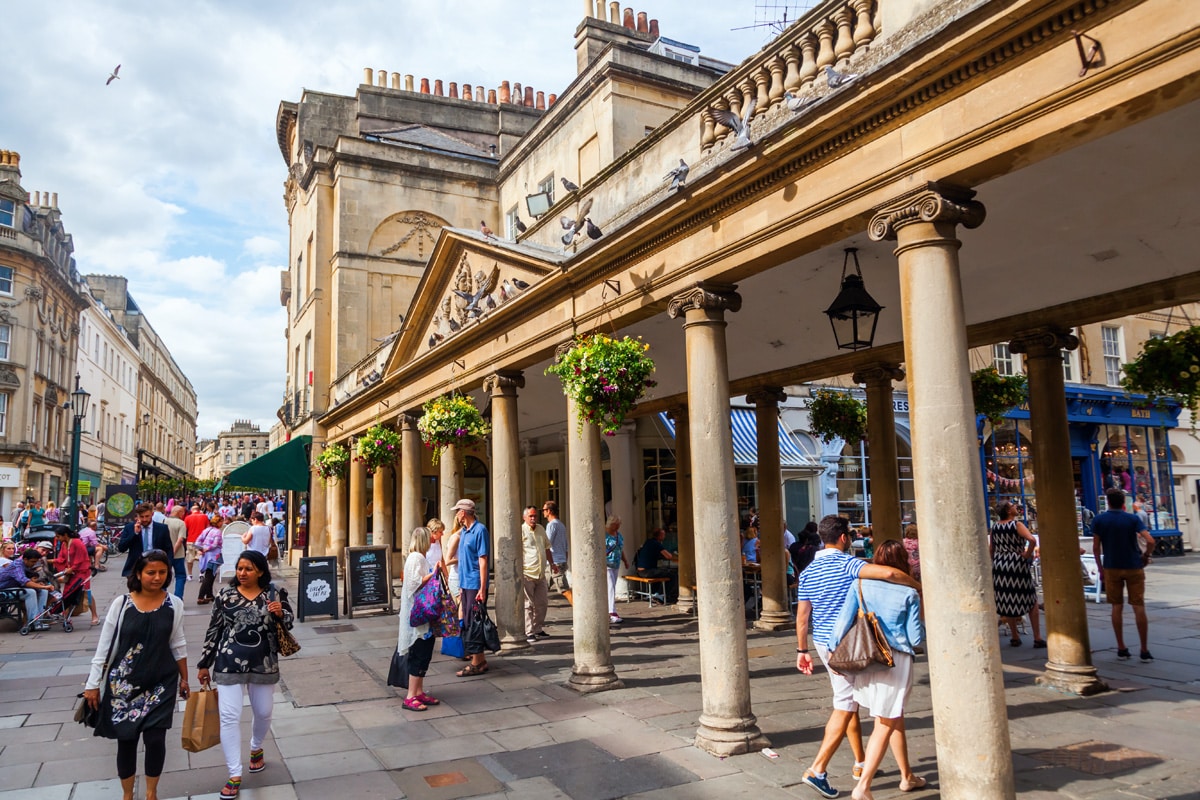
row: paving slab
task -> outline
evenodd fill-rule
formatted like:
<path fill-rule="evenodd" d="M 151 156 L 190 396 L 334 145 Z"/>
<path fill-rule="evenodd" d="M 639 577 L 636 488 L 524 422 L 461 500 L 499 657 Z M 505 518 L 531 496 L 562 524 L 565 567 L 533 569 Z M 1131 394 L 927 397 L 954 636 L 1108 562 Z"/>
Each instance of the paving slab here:
<path fill-rule="evenodd" d="M 450 800 L 494 793 L 504 788 L 502 783 L 478 762 L 470 758 L 455 761 L 441 762 L 406 769 L 392 773 L 392 778 L 407 798 L 414 800 Z"/>

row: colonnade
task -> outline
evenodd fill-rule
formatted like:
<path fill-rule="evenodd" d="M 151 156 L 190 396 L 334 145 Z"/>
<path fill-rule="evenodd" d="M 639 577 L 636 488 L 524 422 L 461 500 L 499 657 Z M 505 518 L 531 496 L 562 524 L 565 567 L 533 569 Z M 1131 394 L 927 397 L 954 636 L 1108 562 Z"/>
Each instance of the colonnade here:
<path fill-rule="evenodd" d="M 917 511 L 923 531 L 921 552 L 940 783 L 947 797 L 1012 798 L 1014 790 L 992 583 L 958 257 L 957 227 L 981 225 L 985 211 L 967 190 L 930 183 L 877 210 L 868 230 L 874 240 L 894 240 L 900 279 Z M 744 753 L 767 744 L 751 708 L 731 427 L 725 317 L 743 304 L 735 286 L 701 283 L 671 299 L 667 314 L 683 321 L 687 374 L 687 402 L 674 410 L 679 520 L 679 610 L 698 613 L 702 703 L 695 744 L 717 755 Z M 1072 482 L 1060 350 L 1074 346 L 1073 337 L 1059 329 L 1030 331 L 1012 340 L 1011 349 L 1027 353 L 1039 499 L 1049 650 L 1044 683 L 1081 695 L 1104 689 L 1091 663 L 1076 547 Z M 574 664 L 568 685 L 585 693 L 623 686 L 610 652 L 604 557 L 604 509 L 599 432 L 592 423 L 577 424 L 574 404 L 567 399 L 567 460 L 573 577 Z M 498 371 L 484 381 L 492 402 L 493 602 L 504 649 L 526 648 L 521 610 L 518 390 L 525 385 L 520 372 Z M 787 596 L 778 418 L 782 389 L 766 385 L 747 395 L 757 414 L 763 610 L 757 627 L 778 631 L 793 625 Z M 878 539 L 899 538 L 900 506 L 891 384 L 905 376 L 895 363 L 875 363 L 858 370 L 853 379 L 866 385 L 875 533 Z M 354 465 L 347 484 L 326 488 L 330 548 L 365 542 L 365 471 Z M 402 453 L 395 482 L 401 532 L 420 523 L 420 448 L 414 415 L 401 415 Z M 627 430 L 613 440 L 614 512 L 632 517 L 632 437 Z M 462 494 L 462 456 L 453 446 L 440 455 L 441 507 L 448 510 Z M 375 529 L 390 542 L 389 482 L 375 475 Z M 616 502 L 628 487 L 629 509 Z"/>

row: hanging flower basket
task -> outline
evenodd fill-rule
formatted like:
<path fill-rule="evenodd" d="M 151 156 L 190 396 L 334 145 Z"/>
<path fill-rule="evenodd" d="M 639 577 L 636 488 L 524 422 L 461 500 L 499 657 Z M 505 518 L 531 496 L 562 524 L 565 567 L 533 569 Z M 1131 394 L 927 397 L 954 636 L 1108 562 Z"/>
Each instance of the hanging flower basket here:
<path fill-rule="evenodd" d="M 638 400 L 644 395 L 646 389 L 658 385 L 650 377 L 656 366 L 648 355 L 649 345 L 628 336 L 618 339 L 602 334 L 589 334 L 577 337 L 574 346 L 546 369 L 546 374 L 555 374 L 562 382 L 564 394 L 575 401 L 578 412 L 578 424 L 592 422 L 606 435 L 614 435 Z"/>
<path fill-rule="evenodd" d="M 324 486 L 339 481 L 348 475 L 350 456 L 348 449 L 340 444 L 332 444 L 326 446 L 314 460 L 314 470 Z"/>
<path fill-rule="evenodd" d="M 398 432 L 377 423 L 359 438 L 357 445 L 355 459 L 366 464 L 368 474 L 373 475 L 378 469 L 395 463 L 399 457 L 400 453 L 401 438 Z"/>
<path fill-rule="evenodd" d="M 865 404 L 846 392 L 822 389 L 816 391 L 809 406 L 809 425 L 812 432 L 827 443 L 839 438 L 852 447 L 865 437 L 867 429 L 867 410 Z"/>
<path fill-rule="evenodd" d="M 1006 412 L 1026 401 L 1027 394 L 1027 379 L 1022 375 L 1001 376 L 994 367 L 985 367 L 972 373 L 971 379 L 973 399 L 976 413 L 986 417 L 994 427 L 1002 424 Z"/>
<path fill-rule="evenodd" d="M 417 425 L 424 444 L 433 450 L 433 463 L 438 463 L 441 450 L 449 445 L 469 446 L 483 440 L 491 431 L 490 425 L 483 418 L 471 397 L 458 394 L 453 394 L 432 399 L 423 406 L 423 414 Z"/>
<path fill-rule="evenodd" d="M 1195 422 L 1200 406 L 1200 326 L 1194 326 L 1170 336 L 1150 339 L 1144 344 L 1142 353 L 1131 362 L 1124 365 L 1123 387 L 1132 392 L 1146 394 L 1153 402 L 1171 398 L 1190 411 Z"/>

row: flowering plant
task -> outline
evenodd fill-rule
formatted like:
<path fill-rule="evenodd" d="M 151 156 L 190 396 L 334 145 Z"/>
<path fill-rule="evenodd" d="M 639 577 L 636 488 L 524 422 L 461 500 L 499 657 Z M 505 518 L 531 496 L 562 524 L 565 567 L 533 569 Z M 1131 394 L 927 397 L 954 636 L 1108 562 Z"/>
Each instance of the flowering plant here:
<path fill-rule="evenodd" d="M 614 435 L 634 405 L 643 395 L 646 389 L 658 384 L 649 378 L 656 366 L 648 355 L 649 345 L 628 336 L 618 339 L 602 334 L 588 334 L 577 337 L 573 346 L 546 369 L 546 374 L 555 374 L 562 382 L 564 394 L 573 399 L 577 406 L 579 424 L 592 421 L 607 435 Z"/>
<path fill-rule="evenodd" d="M 1193 326 L 1170 336 L 1149 339 L 1144 345 L 1142 353 L 1133 361 L 1124 365 L 1124 375 L 1121 385 L 1127 390 L 1148 395 L 1152 400 L 1173 399 L 1190 410 L 1194 421 L 1200 408 L 1200 326 Z"/>
<path fill-rule="evenodd" d="M 450 444 L 469 445 L 478 442 L 491 432 L 490 426 L 483 418 L 471 397 L 458 394 L 453 394 L 435 398 L 423 405 L 423 414 L 417 424 L 424 444 L 433 449 L 433 462 L 437 463 L 442 449 Z"/>
<path fill-rule="evenodd" d="M 1023 403 L 1026 399 L 1027 379 L 1021 375 L 1001 376 L 994 367 L 985 367 L 972 373 L 971 378 L 973 399 L 976 413 L 984 416 L 995 426 L 1001 424 L 1006 413 L 1011 409 Z"/>
<path fill-rule="evenodd" d="M 314 460 L 314 468 L 319 478 L 323 484 L 334 483 L 346 477 L 349 468 L 350 454 L 346 447 L 335 443 L 326 446 Z"/>
<path fill-rule="evenodd" d="M 376 424 L 365 432 L 362 437 L 358 439 L 356 460 L 365 462 L 368 474 L 372 475 L 380 468 L 395 463 L 400 454 L 401 437 L 397 432 L 380 424 Z"/>
<path fill-rule="evenodd" d="M 865 404 L 846 392 L 823 389 L 816 391 L 809 406 L 809 425 L 812 432 L 828 443 L 839 437 L 849 445 L 855 445 L 866 435 L 867 413 Z"/>

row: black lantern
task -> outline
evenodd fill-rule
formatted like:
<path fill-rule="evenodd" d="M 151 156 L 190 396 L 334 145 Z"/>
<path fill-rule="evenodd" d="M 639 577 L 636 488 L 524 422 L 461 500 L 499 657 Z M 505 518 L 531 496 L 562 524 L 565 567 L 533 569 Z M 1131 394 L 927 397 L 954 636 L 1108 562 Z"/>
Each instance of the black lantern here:
<path fill-rule="evenodd" d="M 855 351 L 872 347 L 879 313 L 882 308 L 871 296 L 865 288 L 857 255 L 857 248 L 846 248 L 844 258 L 840 292 L 825 313 L 829 316 L 838 348 Z M 854 263 L 854 274 L 846 274 L 851 257 Z"/>

